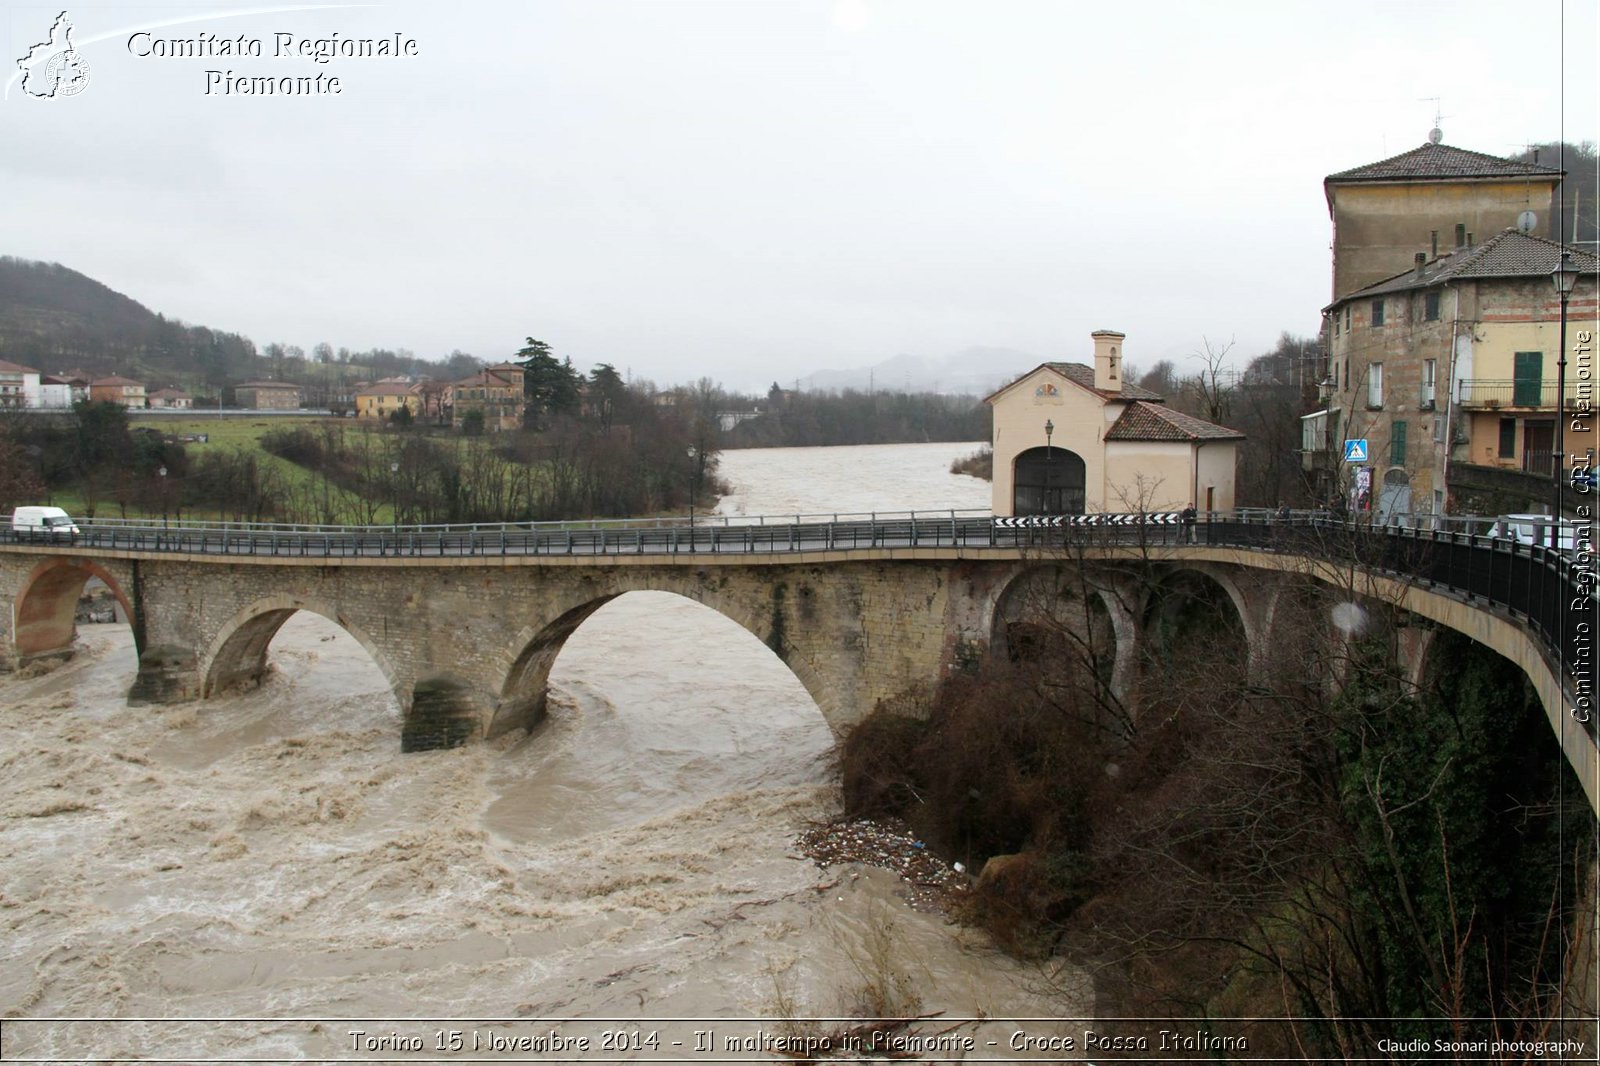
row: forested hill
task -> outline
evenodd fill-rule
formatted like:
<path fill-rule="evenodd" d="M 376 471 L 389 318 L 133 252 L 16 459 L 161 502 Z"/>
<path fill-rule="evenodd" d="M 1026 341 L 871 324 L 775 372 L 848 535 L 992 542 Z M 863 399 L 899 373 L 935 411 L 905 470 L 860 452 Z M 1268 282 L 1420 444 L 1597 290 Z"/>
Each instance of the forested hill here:
<path fill-rule="evenodd" d="M 258 362 L 254 345 L 245 337 L 170 320 L 85 275 L 57 264 L 0 256 L 0 358 L 50 373 L 74 367 L 103 374 L 119 373 L 137 378 L 184 383 L 199 390 L 254 373 Z"/>

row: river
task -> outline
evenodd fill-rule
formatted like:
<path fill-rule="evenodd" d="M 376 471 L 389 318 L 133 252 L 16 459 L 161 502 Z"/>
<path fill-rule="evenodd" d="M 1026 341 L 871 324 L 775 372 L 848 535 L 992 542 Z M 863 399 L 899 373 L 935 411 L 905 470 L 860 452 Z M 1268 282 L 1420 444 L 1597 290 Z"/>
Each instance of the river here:
<path fill-rule="evenodd" d="M 669 594 L 630 593 L 603 607 L 572 636 L 552 671 L 551 717 L 531 734 L 440 752 L 400 755 L 398 708 L 366 652 L 333 623 L 305 613 L 290 619 L 269 649 L 274 671 L 256 692 L 179 707 L 128 707 L 123 698 L 135 668 L 126 625 L 82 625 L 76 657 L 50 674 L 0 676 L 0 1008 L 0 1057 L 458 1060 L 436 1041 L 522 1038 L 551 1019 L 655 1019 L 644 1028 L 684 1044 L 586 1053 L 585 1061 L 734 1057 L 693 1048 L 695 1027 L 751 1031 L 751 1018 L 850 1015 L 876 946 L 889 945 L 905 998 L 948 1017 L 1040 1017 L 1091 1012 L 1086 980 L 1069 973 L 1063 991 L 1040 993 L 1040 974 L 997 955 L 980 935 L 905 905 L 893 874 L 862 867 L 819 868 L 796 851 L 795 834 L 838 811 L 828 765 L 833 738 L 799 681 L 757 639 L 711 610 Z M 733 451 L 723 455 L 724 515 L 987 507 L 988 484 L 948 472 L 975 444 Z M 364 1050 L 355 1030 L 378 1035 L 379 1051 Z"/>

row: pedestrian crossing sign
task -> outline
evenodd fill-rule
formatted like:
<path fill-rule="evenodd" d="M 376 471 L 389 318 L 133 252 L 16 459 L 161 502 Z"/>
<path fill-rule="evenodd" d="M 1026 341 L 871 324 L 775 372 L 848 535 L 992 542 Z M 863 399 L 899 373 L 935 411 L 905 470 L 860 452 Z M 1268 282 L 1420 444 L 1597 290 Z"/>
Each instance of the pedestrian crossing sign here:
<path fill-rule="evenodd" d="M 1366 438 L 1346 439 L 1344 445 L 1344 462 L 1368 462 L 1368 442 Z"/>

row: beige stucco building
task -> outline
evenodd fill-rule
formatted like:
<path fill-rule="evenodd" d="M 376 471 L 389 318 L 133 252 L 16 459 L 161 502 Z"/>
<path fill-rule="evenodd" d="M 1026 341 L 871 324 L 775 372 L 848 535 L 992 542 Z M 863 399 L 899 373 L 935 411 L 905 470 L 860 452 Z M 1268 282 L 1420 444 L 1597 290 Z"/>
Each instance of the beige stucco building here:
<path fill-rule="evenodd" d="M 294 410 L 301 408 L 302 398 L 301 388 L 290 383 L 275 381 L 253 381 L 237 385 L 234 390 L 236 403 L 239 408 L 266 410 Z"/>
<path fill-rule="evenodd" d="M 1564 173 L 1559 169 L 1492 156 L 1438 143 L 1435 129 L 1428 143 L 1390 158 L 1329 175 L 1323 183 L 1333 230 L 1333 296 L 1335 300 L 1408 269 L 1416 252 L 1423 251 L 1429 259 L 1483 241 L 1516 224 L 1523 212 L 1532 211 L 1536 219 L 1533 232 L 1553 237 L 1552 199 Z"/>
<path fill-rule="evenodd" d="M 355 392 L 356 416 L 362 419 L 390 419 L 403 407 L 415 418 L 422 409 L 423 398 L 420 386 L 401 381 L 385 380 Z"/>
<path fill-rule="evenodd" d="M 147 406 L 146 387 L 143 383 L 126 377 L 114 375 L 92 381 L 89 387 L 89 398 L 91 402 L 112 402 L 131 409 L 142 409 Z"/>
<path fill-rule="evenodd" d="M 489 367 L 470 377 L 454 383 L 452 390 L 453 418 L 458 425 L 462 424 L 468 414 L 474 411 L 481 412 L 484 429 L 491 432 L 520 429 L 526 407 L 524 388 L 525 369 L 517 364 L 503 363 Z"/>
<path fill-rule="evenodd" d="M 150 408 L 179 409 L 193 409 L 193 397 L 178 388 L 167 387 L 148 393 L 147 400 Z"/>
<path fill-rule="evenodd" d="M 1112 331 L 1094 332 L 1094 364 L 1044 363 L 986 398 L 993 411 L 993 511 L 997 516 L 1181 510 L 1191 505 L 1203 511 L 1234 507 L 1237 447 L 1244 434 L 1168 408 L 1161 396 L 1122 380 L 1124 334 Z"/>

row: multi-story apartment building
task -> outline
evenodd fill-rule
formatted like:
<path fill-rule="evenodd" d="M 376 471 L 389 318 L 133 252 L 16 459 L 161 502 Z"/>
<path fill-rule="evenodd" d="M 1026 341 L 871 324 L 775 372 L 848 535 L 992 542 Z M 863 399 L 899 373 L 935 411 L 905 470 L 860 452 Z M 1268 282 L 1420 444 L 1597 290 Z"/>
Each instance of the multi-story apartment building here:
<path fill-rule="evenodd" d="M 522 367 L 509 363 L 495 365 L 453 384 L 453 418 L 459 426 L 471 411 L 481 411 L 484 430 L 497 431 L 519 428 L 522 424 L 525 406 L 523 377 L 525 372 Z"/>
<path fill-rule="evenodd" d="M 0 359 L 0 408 L 18 408 L 39 406 L 41 374 L 37 370 Z"/>
<path fill-rule="evenodd" d="M 1346 439 L 1367 441 L 1366 461 L 1343 464 L 1341 455 L 1327 455 L 1328 468 L 1350 471 L 1343 488 L 1358 505 L 1371 506 L 1382 518 L 1398 512 L 1443 513 L 1450 508 L 1451 464 L 1519 470 L 1546 477 L 1553 473 L 1560 302 L 1552 277 L 1565 252 L 1581 274 L 1569 300 L 1569 321 L 1592 322 L 1597 312 L 1596 280 L 1600 259 L 1589 253 L 1515 230 L 1504 230 L 1483 243 L 1432 258 L 1418 251 L 1411 269 L 1350 292 L 1323 310 L 1329 346 L 1328 408 L 1305 418 L 1307 449 L 1334 452 Z M 1582 404 L 1584 387 L 1575 373 L 1568 375 L 1567 408 Z"/>

